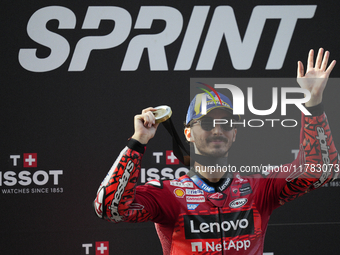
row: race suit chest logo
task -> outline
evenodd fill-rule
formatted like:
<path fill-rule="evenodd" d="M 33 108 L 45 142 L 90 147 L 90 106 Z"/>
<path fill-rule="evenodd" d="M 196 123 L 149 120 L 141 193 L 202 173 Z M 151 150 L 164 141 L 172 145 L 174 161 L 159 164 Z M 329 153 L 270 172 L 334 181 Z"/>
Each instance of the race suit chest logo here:
<path fill-rule="evenodd" d="M 186 239 L 212 239 L 221 238 L 221 236 L 228 237 L 234 237 L 238 236 L 254 234 L 254 225 L 253 210 L 249 210 L 247 211 L 242 211 L 233 213 L 229 213 L 208 215 L 184 215 L 185 235 Z"/>
<path fill-rule="evenodd" d="M 233 201 L 229 203 L 229 207 L 234 208 L 239 208 L 246 204 L 248 201 L 249 200 L 245 198 L 241 198 L 239 199 L 233 200 Z"/>
<path fill-rule="evenodd" d="M 204 195 L 204 194 L 203 190 L 195 189 L 186 189 L 186 194 L 189 195 Z"/>
<path fill-rule="evenodd" d="M 175 196 L 181 198 L 182 198 L 186 195 L 185 194 L 184 190 L 180 188 L 176 188 L 174 191 Z"/>
<path fill-rule="evenodd" d="M 232 184 L 231 187 L 231 196 L 236 197 L 240 196 L 244 196 L 248 195 L 252 193 L 252 191 L 251 187 L 249 183 L 246 183 L 242 184 L 235 184 L 237 185 Z"/>
<path fill-rule="evenodd" d="M 193 188 L 194 187 L 192 182 L 180 182 L 175 180 L 171 180 L 173 181 L 170 181 L 170 185 L 173 186 L 180 187 L 184 187 Z"/>

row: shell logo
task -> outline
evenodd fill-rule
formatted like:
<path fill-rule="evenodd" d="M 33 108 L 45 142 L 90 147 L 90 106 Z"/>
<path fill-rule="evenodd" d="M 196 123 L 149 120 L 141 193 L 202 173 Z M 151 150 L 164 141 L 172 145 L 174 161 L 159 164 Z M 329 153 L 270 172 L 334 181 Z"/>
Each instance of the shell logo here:
<path fill-rule="evenodd" d="M 183 198 L 185 195 L 185 193 L 183 189 L 177 188 L 174 190 L 174 193 L 176 196 L 177 197 Z"/>

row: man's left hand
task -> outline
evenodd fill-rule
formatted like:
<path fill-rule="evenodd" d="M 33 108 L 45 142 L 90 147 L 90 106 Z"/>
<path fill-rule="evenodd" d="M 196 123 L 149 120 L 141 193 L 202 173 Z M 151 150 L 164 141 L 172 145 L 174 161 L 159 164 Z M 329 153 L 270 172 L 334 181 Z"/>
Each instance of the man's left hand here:
<path fill-rule="evenodd" d="M 324 55 L 324 49 L 320 47 L 315 63 L 314 67 L 314 51 L 315 50 L 311 49 L 308 56 L 306 73 L 304 73 L 304 67 L 301 61 L 298 61 L 297 76 L 297 81 L 301 88 L 306 89 L 311 92 L 311 98 L 305 105 L 308 107 L 314 106 L 319 104 L 322 102 L 322 98 L 323 92 L 326 86 L 328 78 L 336 63 L 334 59 L 327 68 L 330 53 L 327 50 Z"/>

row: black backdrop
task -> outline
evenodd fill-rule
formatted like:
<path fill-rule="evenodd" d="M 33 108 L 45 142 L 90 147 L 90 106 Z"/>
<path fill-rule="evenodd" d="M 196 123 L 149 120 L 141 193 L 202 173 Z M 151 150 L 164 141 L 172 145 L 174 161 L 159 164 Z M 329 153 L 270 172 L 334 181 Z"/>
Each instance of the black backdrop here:
<path fill-rule="evenodd" d="M 295 77 L 297 59 L 305 62 L 309 49 L 323 47 L 331 52 L 331 59 L 340 60 L 338 24 L 340 7 L 335 1 L 275 1 L 275 6 L 272 1 L 143 1 L 138 3 L 131 1 L 13 1 L 4 0 L 1 9 L 2 52 L 1 57 L 1 153 L 0 158 L 1 220 L 0 254 L 101 254 L 95 248 L 108 246 L 111 254 L 161 254 L 161 248 L 152 223 L 114 225 L 100 220 L 95 215 L 91 205 L 99 185 L 127 140 L 133 134 L 133 116 L 146 107 L 166 104 L 172 106 L 173 120 L 180 133 L 190 99 L 189 94 L 190 78 L 199 77 L 269 77 L 273 78 Z M 340 227 L 338 198 L 340 194 L 339 182 L 330 185 L 279 208 L 273 215 L 268 228 L 265 245 L 265 252 L 278 254 L 337 254 L 339 250 L 337 242 Z M 261 11 L 264 5 L 291 8 L 293 17 L 298 4 L 304 9 L 315 6 L 315 14 L 310 18 L 298 19 L 292 31 L 292 36 L 287 47 L 278 52 L 285 52 L 282 66 L 271 69 L 265 69 L 281 22 L 279 18 L 267 19 L 250 66 L 243 69 L 237 68 L 231 59 L 226 41 L 222 40 L 213 64 L 208 70 L 199 70 L 198 64 L 215 10 L 221 6 L 230 6 L 234 12 L 240 37 L 243 38 L 255 5 Z M 167 6 L 164 17 L 173 23 L 179 34 L 164 48 L 167 68 L 156 62 L 150 64 L 148 50 L 144 50 L 136 70 L 126 71 L 121 69 L 130 43 L 137 36 L 162 33 L 167 27 L 162 17 L 155 18 L 150 29 L 134 28 L 142 6 Z M 98 29 L 81 29 L 89 6 L 103 6 L 102 10 L 117 7 L 131 19 L 131 29 L 119 45 L 91 51 L 84 70 L 70 71 L 69 67 L 77 44 L 82 38 L 103 36 L 111 33 L 118 25 L 129 28 L 125 21 L 119 24 L 107 19 L 101 21 Z M 243 130 L 232 154 L 236 160 L 240 158 L 238 151 L 253 145 L 261 145 L 256 155 L 251 151 L 246 153 L 247 159 L 258 158 L 258 153 L 272 164 L 285 163 L 294 159 L 293 149 L 297 149 L 298 129 L 286 135 L 292 140 L 287 140 L 283 132 L 264 140 L 255 140 L 262 135 L 249 135 Z M 144 157 L 143 166 L 144 179 L 159 177 L 164 177 L 164 172 L 175 174 L 184 170 L 182 165 L 171 165 L 166 160 L 166 151 L 172 150 L 171 139 L 164 129 L 160 128 L 156 136 L 151 142 Z M 194 36 L 186 32 L 194 6 L 210 6 L 197 47 L 190 66 L 181 70 L 175 70 L 176 62 L 184 39 Z M 336 80 L 325 92 L 325 104 L 336 144 L 340 141 L 338 132 L 340 125 L 337 114 L 339 89 Z M 37 49 L 35 58 L 22 57 L 26 64 L 19 60 L 21 51 L 26 53 L 28 49 Z M 46 60 L 40 67 L 46 71 L 34 71 L 36 59 Z M 27 33 L 27 27 L 32 16 L 39 17 Z M 183 17 L 183 25 L 172 16 L 171 10 Z M 331 76 L 335 78 L 340 77 L 340 69 L 337 65 Z M 58 28 L 64 19 L 67 24 L 75 24 L 67 29 Z M 52 54 L 63 61 L 58 65 L 49 58 Z M 58 21 L 50 17 L 58 14 L 60 7 L 63 11 Z M 163 152 L 158 163 L 153 152 Z M 36 159 L 32 166 L 24 159 Z M 35 33 L 39 41 L 32 39 L 31 33 Z M 155 46 L 163 45 L 155 39 Z M 47 30 L 57 35 L 54 39 Z M 100 44 L 100 40 L 93 43 L 94 47 Z M 79 52 L 85 55 L 85 50 L 80 48 Z M 260 11 L 261 16 L 270 14 Z M 35 15 L 38 10 L 44 15 Z M 284 34 L 283 38 L 291 36 Z"/>

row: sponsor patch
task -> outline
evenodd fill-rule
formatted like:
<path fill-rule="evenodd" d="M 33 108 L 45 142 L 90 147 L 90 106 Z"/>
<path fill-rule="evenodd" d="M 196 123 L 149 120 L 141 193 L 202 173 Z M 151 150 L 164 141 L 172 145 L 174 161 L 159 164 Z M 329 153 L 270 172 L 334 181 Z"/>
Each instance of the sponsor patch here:
<path fill-rule="evenodd" d="M 226 194 L 218 192 L 210 195 L 208 195 L 209 200 L 210 199 L 217 200 L 224 200 L 226 198 Z"/>
<path fill-rule="evenodd" d="M 223 191 L 226 189 L 227 189 L 227 188 L 231 183 L 232 179 L 230 178 L 226 178 L 223 184 L 218 187 L 218 190 L 222 192 Z"/>
<path fill-rule="evenodd" d="M 252 191 L 251 187 L 249 183 L 244 183 L 242 184 L 232 185 L 230 191 L 231 189 L 231 193 L 232 197 L 235 197 L 244 196 L 252 193 Z"/>
<path fill-rule="evenodd" d="M 237 186 L 235 187 L 236 186 L 232 186 L 231 189 L 231 194 L 233 197 L 237 197 L 240 196 L 239 190 Z"/>
<path fill-rule="evenodd" d="M 204 195 L 204 191 L 199 189 L 186 189 L 186 194 L 189 195 Z"/>
<path fill-rule="evenodd" d="M 186 196 L 186 201 L 189 202 L 193 202 L 193 203 L 197 202 L 201 203 L 199 202 L 205 202 L 205 197 L 203 196 Z"/>
<path fill-rule="evenodd" d="M 184 187 L 193 188 L 193 183 L 191 182 L 179 182 L 175 180 L 171 180 L 173 181 L 170 181 L 170 185 L 173 186 L 180 187 Z"/>
<path fill-rule="evenodd" d="M 185 194 L 184 190 L 180 188 L 176 188 L 174 191 L 174 195 L 175 193 L 176 197 L 182 198 L 186 195 Z"/>
<path fill-rule="evenodd" d="M 245 183 L 247 184 L 242 184 L 240 188 L 239 189 L 241 196 L 251 194 L 252 192 L 252 191 L 251 187 L 249 183 Z"/>
<path fill-rule="evenodd" d="M 200 188 L 206 192 L 210 193 L 214 193 L 215 191 L 215 189 L 214 188 L 209 186 L 201 179 L 196 175 L 195 175 L 191 177 L 192 181 Z"/>
<path fill-rule="evenodd" d="M 229 203 L 229 207 L 234 208 L 239 208 L 246 204 L 248 200 L 245 198 L 242 198 L 234 200 L 233 201 Z"/>
<path fill-rule="evenodd" d="M 193 211 L 200 205 L 198 204 L 187 204 L 187 208 L 189 211 Z"/>
<path fill-rule="evenodd" d="M 242 178 L 240 174 L 236 174 L 236 176 L 235 183 L 239 184 L 243 183 L 247 183 L 249 181 L 247 179 L 243 178 Z"/>

